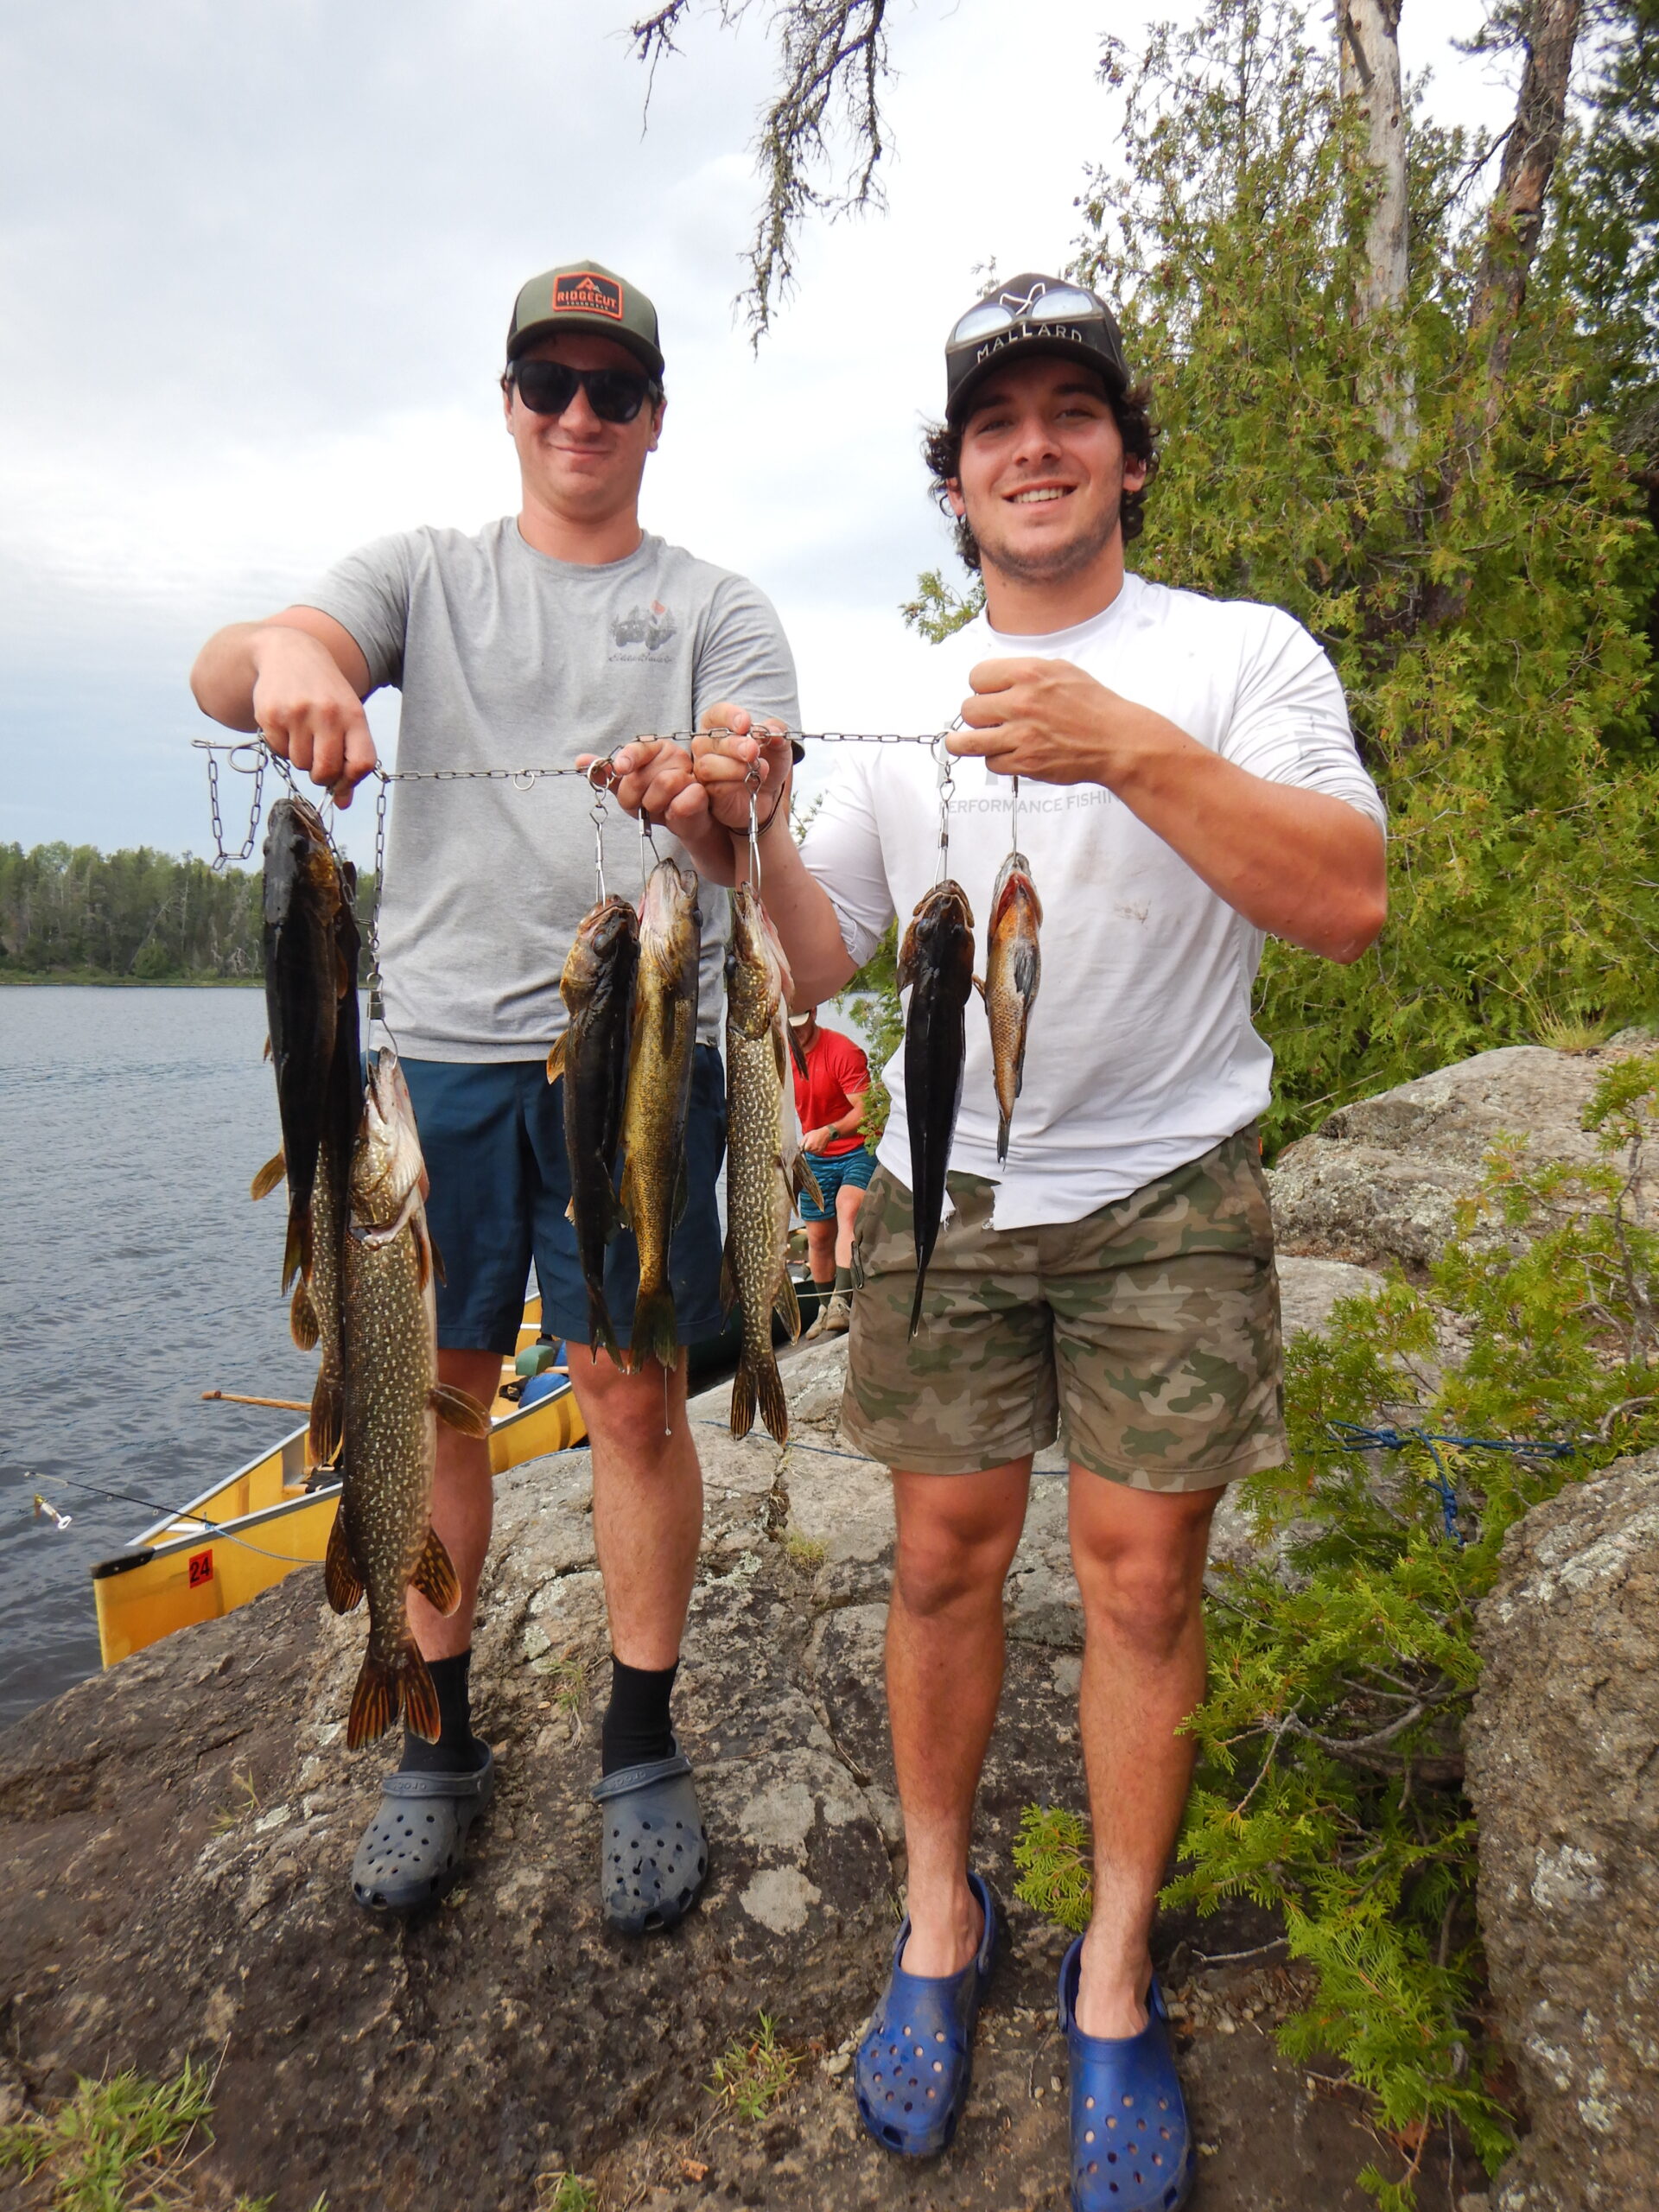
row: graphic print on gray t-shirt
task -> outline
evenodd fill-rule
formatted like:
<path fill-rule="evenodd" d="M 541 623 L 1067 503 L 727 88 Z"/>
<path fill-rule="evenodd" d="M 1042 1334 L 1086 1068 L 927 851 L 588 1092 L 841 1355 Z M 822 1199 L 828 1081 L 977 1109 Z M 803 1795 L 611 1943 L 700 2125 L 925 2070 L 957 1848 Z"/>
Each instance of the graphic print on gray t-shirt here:
<path fill-rule="evenodd" d="M 649 534 L 627 560 L 596 567 L 562 563 L 534 550 L 507 517 L 474 535 L 429 527 L 375 541 L 341 562 L 304 601 L 338 620 L 363 650 L 372 684 L 403 693 L 395 766 L 405 770 L 573 766 L 580 753 L 606 753 L 639 734 L 688 731 L 721 699 L 799 727 L 793 662 L 775 610 L 758 588 Z M 522 790 L 502 779 L 394 785 L 379 935 L 388 1023 L 408 1056 L 456 1062 L 499 1062 L 538 1058 L 566 1026 L 557 980 L 579 923 L 594 899 L 593 799 L 582 779 L 569 776 Z M 719 1034 L 728 918 L 725 892 L 705 888 L 699 1035 L 712 1043 Z M 604 840 L 608 890 L 635 897 L 641 880 L 637 825 L 611 806 Z M 677 840 L 658 830 L 658 851 L 683 856 Z"/>

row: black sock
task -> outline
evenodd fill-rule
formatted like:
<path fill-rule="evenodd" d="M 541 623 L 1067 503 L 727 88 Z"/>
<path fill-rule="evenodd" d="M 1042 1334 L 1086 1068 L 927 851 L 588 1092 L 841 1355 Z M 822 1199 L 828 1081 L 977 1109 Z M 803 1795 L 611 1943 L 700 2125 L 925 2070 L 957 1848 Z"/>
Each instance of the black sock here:
<path fill-rule="evenodd" d="M 612 1694 L 601 1726 L 601 1773 L 606 1776 L 632 1766 L 670 1757 L 675 1749 L 671 1721 L 671 1699 L 678 1662 L 661 1670 L 639 1669 L 613 1657 Z"/>
<path fill-rule="evenodd" d="M 826 1301 L 832 1294 L 836 1286 L 834 1279 L 828 1279 L 821 1281 L 815 1276 L 812 1280 L 812 1287 L 820 1303 Z"/>
<path fill-rule="evenodd" d="M 843 1268 L 837 1266 L 833 1287 L 835 1294 L 845 1298 L 850 1298 L 854 1287 L 850 1266 Z"/>
<path fill-rule="evenodd" d="M 427 1662 L 437 1696 L 442 1724 L 439 1742 L 430 1745 L 405 1727 L 404 1751 L 400 1772 L 474 1772 L 482 1764 L 486 1746 L 473 1735 L 470 1719 L 468 1679 L 471 1649 L 459 1655 Z"/>

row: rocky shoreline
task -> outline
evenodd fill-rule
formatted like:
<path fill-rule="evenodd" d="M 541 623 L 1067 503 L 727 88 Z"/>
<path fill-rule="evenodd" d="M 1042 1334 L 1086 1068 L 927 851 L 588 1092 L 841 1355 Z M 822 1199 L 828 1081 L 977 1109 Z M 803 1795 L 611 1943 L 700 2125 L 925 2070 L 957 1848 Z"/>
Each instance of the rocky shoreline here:
<path fill-rule="evenodd" d="M 974 2092 L 957 2145 L 919 2170 L 887 2158 L 856 2126 L 847 2059 L 884 1976 L 905 1878 L 880 1678 L 892 1523 L 884 1471 L 844 1451 L 836 1433 L 840 1345 L 791 1359 L 791 1446 L 728 1436 L 724 1390 L 692 1402 L 709 1508 L 678 1709 L 711 1829 L 711 1877 L 700 1909 L 671 1937 L 626 1944 L 602 1932 L 597 1899 L 597 1696 L 607 1646 L 582 1451 L 531 1464 L 502 1479 L 473 1670 L 480 1726 L 499 1749 L 502 1780 L 463 1885 L 437 1912 L 406 1926 L 372 1923 L 352 1904 L 346 1872 L 386 1754 L 346 1755 L 341 1727 L 363 1630 L 331 1615 L 308 1569 L 231 1618 L 178 1636 L 73 1690 L 0 1738 L 0 1827 L 10 1877 L 0 1897 L 0 2120 L 67 2094 L 76 2076 L 130 2066 L 163 2075 L 192 2056 L 219 2066 L 209 2178 L 302 2212 L 326 2190 L 329 2212 L 531 2212 L 553 2173 L 591 2177 L 604 2207 L 834 2212 L 905 2206 L 1028 2212 L 1065 2205 L 1065 2055 L 1054 2026 L 1053 1981 L 1065 1938 L 1012 1899 L 1011 1840 L 1027 1803 L 1084 1804 L 1075 1711 L 1082 1624 L 1067 1556 L 1059 1453 L 1046 1454 L 1008 1591 L 1010 1674 L 979 1809 L 978 1859 L 1008 1905 L 1007 1943 L 982 2027 Z M 1565 2195 L 1549 2144 L 1600 2125 L 1581 2117 L 1600 2047 L 1584 2031 L 1569 2092 L 1548 2090 L 1539 1992 L 1585 2014 L 1597 1956 L 1654 1927 L 1650 1874 L 1631 1872 L 1658 1830 L 1653 1682 L 1650 1469 L 1611 1507 L 1612 1473 L 1548 1507 L 1554 1544 L 1581 1505 L 1584 1548 L 1613 1542 L 1618 1573 L 1581 1591 L 1556 1567 L 1547 1624 L 1521 1591 L 1542 1556 L 1517 1530 L 1495 1605 L 1530 1606 L 1534 1627 L 1500 1632 L 1471 1782 L 1494 1834 L 1486 1885 L 1516 1964 L 1497 2001 L 1538 2113 L 1561 2107 L 1500 2195 L 1443 2144 L 1427 2151 L 1421 2201 L 1478 2212 L 1637 2204 L 1635 2195 Z M 1334 2076 L 1287 2062 L 1271 2035 L 1301 1986 L 1264 1914 L 1165 1915 L 1156 1936 L 1201 2156 L 1197 2212 L 1363 2212 L 1355 2176 L 1377 2152 L 1359 2101 Z M 1275 1174 L 1287 1323 L 1311 1328 L 1395 1256 L 1465 1168 L 1464 1125 L 1390 1214 L 1370 1133 L 1325 1137 L 1316 1177 L 1289 1155 Z M 1581 1746 L 1573 1788 L 1601 1791 L 1605 1812 L 1598 1916 L 1574 1922 L 1579 1979 L 1559 1982 L 1549 1943 L 1573 1890 L 1539 1889 L 1536 1853 L 1575 1848 L 1566 1829 L 1535 1837 L 1545 1770 L 1502 1768 L 1545 1683 L 1559 1751 L 1592 1625 L 1576 1602 L 1611 1592 L 1621 1609 L 1625 1718 Z M 745 2122 L 709 2092 L 716 2062 L 767 2015 L 798 2063 L 791 2087 L 762 2122 Z M 1611 2085 L 1616 2126 L 1643 2127 L 1651 2174 L 1659 2023 L 1634 1979 L 1605 2031 L 1652 2038 Z M 1536 1053 L 1522 1072 L 1588 1095 L 1590 1057 Z M 1217 1553 L 1249 1541 L 1239 1516 L 1220 1516 Z M 1435 1111 L 1470 1117 L 1471 1077 Z M 16 2180 L 0 2180 L 0 2209 L 30 2202 Z M 1337 1199 L 1342 1147 L 1352 1147 L 1350 1198 Z M 1497 1112 L 1487 1069 L 1478 1110 Z"/>

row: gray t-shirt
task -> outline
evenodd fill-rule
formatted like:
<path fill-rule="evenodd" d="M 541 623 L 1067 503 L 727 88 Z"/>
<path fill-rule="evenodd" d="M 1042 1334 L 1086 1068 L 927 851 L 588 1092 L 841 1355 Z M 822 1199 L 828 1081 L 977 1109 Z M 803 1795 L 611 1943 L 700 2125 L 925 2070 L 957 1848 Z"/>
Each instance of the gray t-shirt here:
<path fill-rule="evenodd" d="M 396 767 L 417 770 L 570 766 L 581 753 L 605 753 L 639 735 L 691 731 L 709 706 L 724 699 L 799 726 L 793 660 L 774 608 L 754 586 L 649 534 L 627 560 L 594 567 L 561 563 L 530 548 L 510 516 L 473 535 L 429 527 L 375 541 L 340 563 L 306 600 L 349 631 L 367 660 L 372 687 L 396 686 L 403 696 Z M 566 1025 L 557 981 L 577 926 L 594 899 L 593 798 L 580 776 L 518 787 L 504 780 L 417 782 L 393 785 L 379 937 L 387 1020 L 409 1057 L 469 1064 L 539 1058 Z M 700 1034 L 713 1042 L 721 1023 L 728 898 L 710 886 L 704 890 Z M 642 881 L 638 827 L 610 804 L 604 834 L 607 890 L 635 897 Z M 683 856 L 677 841 L 658 830 L 658 852 Z"/>

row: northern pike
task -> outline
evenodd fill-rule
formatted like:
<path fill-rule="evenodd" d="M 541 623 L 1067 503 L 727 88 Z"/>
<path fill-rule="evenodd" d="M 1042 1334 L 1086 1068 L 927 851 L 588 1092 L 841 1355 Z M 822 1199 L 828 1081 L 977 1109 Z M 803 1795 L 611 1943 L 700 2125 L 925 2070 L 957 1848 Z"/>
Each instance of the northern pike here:
<path fill-rule="evenodd" d="M 948 878 L 928 892 L 915 908 L 900 947 L 897 975 L 899 988 L 911 992 L 906 1019 L 904 1053 L 905 1108 L 909 1135 L 917 1280 L 909 1331 L 912 1338 L 919 1324 L 925 1277 L 943 1216 L 946 1175 L 963 1085 L 966 1045 L 964 1008 L 973 984 L 973 916 L 962 886 Z"/>
<path fill-rule="evenodd" d="M 311 1198 L 327 1105 L 340 1003 L 355 991 L 355 965 L 347 971 L 338 926 L 340 908 L 349 896 L 318 813 L 303 798 L 285 796 L 273 807 L 264 849 L 263 953 L 270 1052 L 276 1071 L 283 1149 L 254 1181 L 254 1196 L 263 1196 L 286 1172 L 289 1185 L 289 1223 L 282 1281 L 285 1289 L 297 1270 L 308 1275 L 311 1269 Z"/>
<path fill-rule="evenodd" d="M 626 1090 L 631 1016 L 639 954 L 639 919 L 631 902 L 613 895 L 599 903 L 584 917 L 563 967 L 560 987 L 569 1023 L 547 1057 L 548 1081 L 563 1078 L 563 1115 L 571 1195 L 567 1214 L 575 1230 L 579 1260 L 588 1297 L 590 1357 L 595 1361 L 601 1345 L 618 1366 L 623 1364 L 606 1297 L 603 1275 L 607 1249 L 622 1218 L 613 1179 Z"/>
<path fill-rule="evenodd" d="M 1026 857 L 1016 850 L 1009 852 L 996 879 L 988 931 L 983 997 L 991 1035 L 994 1084 L 999 1110 L 997 1154 L 999 1163 L 1006 1160 L 1014 1106 L 1020 1093 L 1030 1015 L 1040 981 L 1039 932 L 1043 913 Z"/>
<path fill-rule="evenodd" d="M 438 1384 L 433 1252 L 421 1197 L 422 1157 L 407 1090 L 394 1053 L 378 1055 L 351 1164 L 351 1221 L 340 1243 L 343 1426 L 342 1491 L 324 1566 L 327 1594 L 336 1612 L 351 1611 L 367 1591 L 370 1624 L 367 1649 L 351 1701 L 346 1742 L 353 1750 L 382 1735 L 401 1711 L 412 1732 L 435 1742 L 441 1729 L 436 1691 L 407 1621 L 406 1591 L 412 1584 L 443 1614 L 454 1611 L 461 1593 L 453 1563 L 429 1520 L 439 1415 L 474 1436 L 488 1434 L 489 1414 L 463 1393 Z"/>
<path fill-rule="evenodd" d="M 723 1306 L 740 1305 L 743 1344 L 734 1383 L 730 1424 L 734 1438 L 749 1434 L 758 1403 L 766 1427 L 780 1445 L 788 1440 L 787 1406 L 771 1339 L 773 1308 L 782 1314 L 792 1340 L 801 1331 L 798 1305 L 786 1266 L 789 1225 L 794 1198 L 804 1187 L 822 1207 L 821 1192 L 802 1153 L 791 1065 L 787 1013 L 791 984 L 782 949 L 753 888 L 745 884 L 733 892 L 731 935 L 727 956 L 728 1230 L 721 1287 Z"/>
<path fill-rule="evenodd" d="M 684 1147 L 697 1022 L 701 931 L 697 876 L 667 858 L 652 868 L 642 901 L 639 950 L 623 1123 L 625 1163 L 620 1194 L 626 1220 L 634 1234 L 639 1250 L 639 1280 L 631 1343 L 629 1368 L 638 1372 L 651 1356 L 671 1370 L 679 1360 L 676 1314 L 669 1274 L 669 1243 L 688 1198 Z"/>

